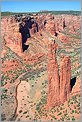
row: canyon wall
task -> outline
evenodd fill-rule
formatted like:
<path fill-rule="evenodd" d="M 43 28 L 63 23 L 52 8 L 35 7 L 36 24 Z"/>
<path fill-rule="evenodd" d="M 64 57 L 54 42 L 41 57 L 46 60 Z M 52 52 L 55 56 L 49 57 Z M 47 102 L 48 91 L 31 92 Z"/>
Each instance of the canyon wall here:
<path fill-rule="evenodd" d="M 35 16 L 24 16 L 24 17 L 20 15 L 20 16 L 3 17 L 1 20 L 1 31 L 2 37 L 4 44 L 5 44 L 10 47 L 14 47 L 15 50 L 16 46 L 18 46 L 20 51 L 22 51 L 22 43 L 25 43 L 28 39 L 28 38 L 33 37 L 35 33 L 40 34 L 41 37 L 42 34 L 40 33 L 45 32 L 54 36 L 55 37 L 57 37 L 61 42 L 65 43 L 69 43 L 69 39 L 70 40 L 68 36 L 62 32 L 66 29 L 67 29 L 69 33 L 76 34 L 78 34 L 78 31 L 76 31 L 79 27 L 80 29 L 80 20 L 81 18 L 77 16 L 69 15 L 70 16 L 66 15 L 64 15 L 58 16 L 60 15 L 55 15 L 55 16 L 51 14 L 38 14 Z M 20 31 L 20 25 L 22 28 L 22 33 L 23 31 L 26 33 L 22 34 Z M 25 42 L 23 42 L 23 38 L 24 40 Z M 8 45 L 10 44 L 11 46 Z"/>

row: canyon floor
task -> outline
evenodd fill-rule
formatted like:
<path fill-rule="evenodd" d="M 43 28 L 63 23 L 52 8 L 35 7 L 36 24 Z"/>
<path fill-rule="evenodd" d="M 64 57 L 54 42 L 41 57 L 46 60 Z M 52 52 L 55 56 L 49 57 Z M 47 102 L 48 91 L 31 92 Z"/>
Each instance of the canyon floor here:
<path fill-rule="evenodd" d="M 1 105 L 2 109 L 1 116 L 2 121 L 54 121 L 56 120 L 61 121 L 65 121 L 69 120 L 71 121 L 80 120 L 81 110 L 80 111 L 81 103 L 81 73 L 81 58 L 80 51 L 81 53 L 80 30 L 80 18 L 78 21 L 78 25 L 75 25 L 76 29 L 73 34 L 68 30 L 71 30 L 68 25 L 72 26 L 76 21 L 78 17 L 79 16 L 73 15 L 73 20 L 69 19 L 70 24 L 67 25 L 64 29 L 59 32 L 57 31 L 59 36 L 55 36 L 48 31 L 48 28 L 46 32 L 45 29 L 41 30 L 40 32 L 34 33 L 31 37 L 27 39 L 26 44 L 29 45 L 28 49 L 23 52 L 21 52 L 20 47 L 21 46 L 14 43 L 9 43 L 9 41 L 16 37 L 16 39 L 20 37 L 16 35 L 14 36 L 13 37 L 15 31 L 19 34 L 18 30 L 14 30 L 18 28 L 18 24 L 20 23 L 12 22 L 14 23 L 9 23 L 9 28 L 6 26 L 4 27 L 4 22 L 7 18 L 5 16 L 2 20 L 2 26 L 3 28 L 2 33 L 2 38 L 3 42 L 6 41 L 5 45 L 3 44 L 1 56 L 2 65 L 1 74 L 1 87 L 2 91 L 1 98 Z M 58 46 L 56 53 L 56 55 L 58 63 L 58 67 L 60 70 L 60 57 L 62 54 L 65 55 L 70 56 L 71 64 L 71 75 L 70 84 L 72 88 L 71 90 L 70 97 L 62 104 L 55 106 L 50 109 L 46 109 L 47 96 L 48 90 L 48 80 L 47 63 L 48 55 L 47 57 L 48 49 L 48 43 L 53 41 L 54 40 L 55 40 L 55 42 Z M 68 16 L 63 15 L 65 19 L 68 18 L 72 18 L 71 15 L 66 15 Z M 8 31 L 3 31 L 5 27 Z M 53 15 L 49 15 L 50 18 Z M 58 17 L 61 15 L 55 15 Z M 6 23 L 5 25 L 8 25 L 7 21 Z M 47 26 L 51 28 L 51 25 Z M 65 36 L 66 38 L 63 37 Z"/>

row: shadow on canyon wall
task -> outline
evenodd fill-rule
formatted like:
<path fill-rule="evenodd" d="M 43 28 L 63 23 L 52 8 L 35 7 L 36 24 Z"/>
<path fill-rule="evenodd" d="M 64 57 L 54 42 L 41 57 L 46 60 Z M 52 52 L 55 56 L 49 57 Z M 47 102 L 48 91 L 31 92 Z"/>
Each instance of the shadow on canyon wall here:
<path fill-rule="evenodd" d="M 76 82 L 76 77 L 72 78 L 70 82 L 71 90 L 72 92 L 72 89 Z"/>
<path fill-rule="evenodd" d="M 19 25 L 19 32 L 21 33 L 22 39 L 22 48 L 23 52 L 28 49 L 29 45 L 25 45 L 25 44 L 27 40 L 27 39 L 31 37 L 29 29 L 32 29 L 32 24 L 34 24 L 34 22 L 35 21 L 31 20 L 31 18 L 26 18 L 22 19 L 22 21 Z M 35 22 L 36 26 L 35 33 L 38 32 L 38 24 L 36 23 Z"/>

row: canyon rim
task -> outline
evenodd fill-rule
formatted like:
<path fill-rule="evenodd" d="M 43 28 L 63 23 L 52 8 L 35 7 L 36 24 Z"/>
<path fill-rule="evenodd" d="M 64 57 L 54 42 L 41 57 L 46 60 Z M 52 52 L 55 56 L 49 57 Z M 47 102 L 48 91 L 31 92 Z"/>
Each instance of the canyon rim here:
<path fill-rule="evenodd" d="M 73 121 L 80 120 L 81 112 L 80 108 L 81 106 L 81 54 L 80 56 L 81 50 L 81 11 L 57 11 L 44 10 L 36 12 L 1 12 L 1 32 L 2 42 L 1 63 L 2 61 L 1 68 L 1 109 L 1 121 L 51 121 L 53 122 L 57 120 L 60 121 L 68 121 L 66 120 Z"/>

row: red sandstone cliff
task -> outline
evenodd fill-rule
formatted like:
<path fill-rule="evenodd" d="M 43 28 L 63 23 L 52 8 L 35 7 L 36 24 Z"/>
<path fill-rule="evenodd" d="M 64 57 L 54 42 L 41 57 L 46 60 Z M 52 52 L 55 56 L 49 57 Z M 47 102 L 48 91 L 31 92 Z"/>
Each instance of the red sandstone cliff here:
<path fill-rule="evenodd" d="M 58 70 L 58 66 L 56 58 L 56 49 L 57 45 L 55 44 L 51 44 L 50 43 L 49 48 L 48 52 L 49 50 L 48 57 L 48 82 L 49 80 L 48 85 L 49 87 L 47 101 L 47 106 L 50 107 L 48 106 L 53 106 L 57 104 L 58 104 L 59 100 L 59 77 Z"/>
<path fill-rule="evenodd" d="M 47 31 L 53 35 L 55 35 L 56 29 L 55 28 L 55 24 L 54 20 L 50 20 L 50 22 L 49 20 L 45 26 L 46 27 L 46 31 Z"/>
<path fill-rule="evenodd" d="M 71 68 L 70 57 L 67 57 L 63 56 L 60 63 L 60 99 L 61 103 L 65 102 L 69 96 L 70 90 L 70 86 L 71 72 Z"/>
<path fill-rule="evenodd" d="M 56 44 L 49 44 L 48 49 L 49 47 L 48 52 L 48 90 L 47 101 L 47 105 L 48 109 L 50 107 L 54 107 L 52 106 L 58 105 L 66 101 L 69 95 L 70 91 L 70 86 L 71 72 L 71 68 L 70 57 L 67 57 L 63 56 L 61 61 L 60 64 L 60 75 L 59 77 L 58 66 L 56 58 L 56 46 L 57 48 Z"/>

